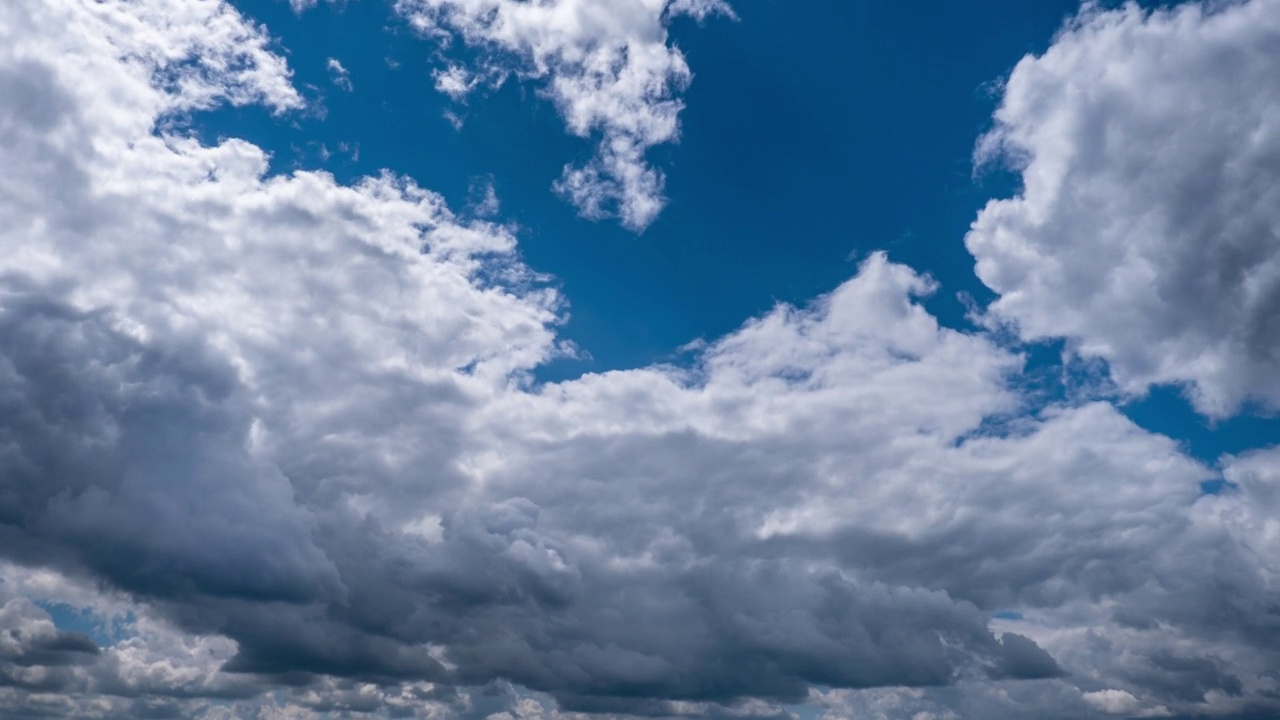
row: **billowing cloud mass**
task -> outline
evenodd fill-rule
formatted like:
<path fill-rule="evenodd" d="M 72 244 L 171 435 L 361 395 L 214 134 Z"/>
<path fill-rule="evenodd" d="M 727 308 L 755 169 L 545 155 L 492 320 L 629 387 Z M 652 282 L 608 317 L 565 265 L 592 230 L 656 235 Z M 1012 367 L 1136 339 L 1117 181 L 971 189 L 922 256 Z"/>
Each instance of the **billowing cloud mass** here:
<path fill-rule="evenodd" d="M 532 2 L 517 0 L 397 0 L 396 7 L 420 32 L 445 40 L 456 37 L 481 53 L 467 64 L 454 64 L 436 71 L 436 88 L 460 101 L 479 85 L 498 82 L 510 74 L 545 81 L 544 93 L 557 105 L 571 134 L 597 141 L 595 156 L 583 166 L 568 165 L 554 187 L 588 218 L 618 217 L 624 226 L 639 232 L 651 224 L 665 205 L 663 173 L 646 162 L 647 149 L 677 139 L 682 105 L 679 95 L 693 77 L 682 53 L 669 42 L 667 24 L 676 15 L 689 15 L 701 20 L 713 14 L 733 15 L 729 6 L 721 0 L 552 0 Z"/>
<path fill-rule="evenodd" d="M 701 349 L 686 367 L 656 366 L 537 385 L 529 371 L 557 354 L 563 300 L 521 263 L 507 227 L 455 217 L 437 195 L 391 173 L 347 186 L 320 172 L 269 175 L 264 150 L 240 139 L 205 145 L 184 131 L 188 114 L 218 103 L 260 103 L 284 113 L 302 104 L 263 32 L 217 0 L 30 0 L 0 4 L 0 370 L 0 712 L 5 717 L 464 717 L 531 720 L 576 714 L 784 718 L 801 702 L 835 717 L 982 718 L 1272 714 L 1280 712 L 1280 553 L 1276 532 L 1280 455 L 1273 449 L 1223 459 L 1216 469 L 1186 457 L 1173 440 L 1141 430 L 1106 402 L 1035 407 L 1016 389 L 1024 358 L 987 335 L 942 328 L 919 301 L 937 289 L 929 278 L 875 253 L 840 287 L 802 307 L 782 305 Z"/>
<path fill-rule="evenodd" d="M 1139 394 L 1153 384 L 1184 383 L 1199 410 L 1214 416 L 1229 415 L 1249 399 L 1280 410 L 1280 169 L 1280 8 L 1275 0 L 1244 2 L 1194 3 L 1148 12 L 1132 4 L 1111 12 L 1088 6 L 1043 56 L 1024 59 L 1007 80 L 995 127 L 978 148 L 980 159 L 1011 162 L 1021 173 L 1024 188 L 1017 197 L 991 202 L 979 217 L 967 239 L 981 279 L 1001 296 L 991 309 L 997 318 L 1014 322 L 1026 339 L 1068 336 L 1079 353 L 1106 359 L 1121 388 Z"/>

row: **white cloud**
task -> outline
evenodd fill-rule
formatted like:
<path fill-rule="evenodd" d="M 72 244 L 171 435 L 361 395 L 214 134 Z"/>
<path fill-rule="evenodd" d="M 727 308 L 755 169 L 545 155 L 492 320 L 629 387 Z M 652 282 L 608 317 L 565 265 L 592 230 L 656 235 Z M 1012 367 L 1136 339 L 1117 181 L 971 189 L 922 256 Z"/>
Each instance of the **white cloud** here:
<path fill-rule="evenodd" d="M 438 69 L 433 72 L 437 91 L 447 95 L 456 102 L 463 102 L 480 81 L 471 71 L 461 65 L 451 65 L 445 69 Z"/>
<path fill-rule="evenodd" d="M 983 281 L 1001 295 L 990 309 L 996 318 L 1015 322 L 1026 339 L 1067 336 L 1081 354 L 1105 358 L 1123 389 L 1139 394 L 1155 383 L 1186 383 L 1198 409 L 1213 416 L 1229 415 L 1250 398 L 1280 409 L 1280 186 L 1275 182 L 1280 136 L 1274 121 L 1280 110 L 1280 4 L 1273 0 L 1189 4 L 1147 12 L 1132 3 L 1113 11 L 1089 5 L 1043 56 L 1023 59 L 1008 79 L 994 129 L 979 146 L 979 159 L 1003 158 L 1019 167 L 1024 186 L 1018 197 L 991 202 L 981 213 L 967 239 Z"/>
<path fill-rule="evenodd" d="M 354 91 L 354 86 L 351 80 L 349 71 L 344 67 L 340 61 L 334 58 L 327 58 L 326 67 L 329 70 L 333 84 L 343 90 L 350 92 Z"/>
<path fill-rule="evenodd" d="M 1224 478 L 1231 484 L 1224 494 L 1204 499 L 1198 506 L 1197 520 L 1234 538 L 1249 555 L 1256 559 L 1260 584 L 1273 590 L 1280 586 L 1280 447 L 1226 459 L 1224 463 Z"/>
<path fill-rule="evenodd" d="M 1124 714 L 1131 714 L 1139 708 L 1138 700 L 1132 694 L 1122 690 L 1108 689 L 1086 693 L 1083 696 L 1086 702 L 1109 714 L 1117 715 Z"/>
<path fill-rule="evenodd" d="M 556 103 L 571 134 L 599 140 L 595 157 L 583 166 L 567 166 L 555 187 L 589 219 L 617 216 L 626 227 L 639 232 L 653 222 L 665 204 L 662 173 L 648 164 L 644 155 L 650 147 L 676 140 L 679 132 L 680 94 L 693 77 L 682 53 L 668 42 L 667 22 L 675 15 L 689 15 L 701 19 L 716 13 L 733 16 L 729 6 L 720 0 L 554 0 L 550 2 L 522 2 L 515 0 L 397 0 L 396 7 L 421 33 L 447 40 L 455 36 L 485 53 L 475 69 L 456 64 L 435 72 L 436 89 L 460 101 L 482 81 L 499 82 L 509 73 L 545 81 L 545 94 Z"/>

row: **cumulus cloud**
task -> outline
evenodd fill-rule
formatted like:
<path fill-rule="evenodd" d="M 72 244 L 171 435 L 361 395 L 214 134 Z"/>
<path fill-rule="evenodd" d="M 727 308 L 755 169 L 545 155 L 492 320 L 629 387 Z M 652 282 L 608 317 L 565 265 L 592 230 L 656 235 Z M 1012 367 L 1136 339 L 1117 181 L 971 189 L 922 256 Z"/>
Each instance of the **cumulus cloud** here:
<path fill-rule="evenodd" d="M 90 584 L 50 571 L 23 568 L 0 562 L 0 626 L 6 631 L 0 643 L 0 711 L 7 717 L 157 717 L 157 711 L 186 704 L 193 710 L 213 698 L 229 699 L 249 697 L 263 690 L 251 677 L 240 678 L 218 671 L 236 647 L 226 637 L 192 637 L 149 615 L 145 608 L 118 594 L 104 592 Z M 84 633 L 57 630 L 49 605 L 73 609 L 113 639 L 106 648 Z"/>
<path fill-rule="evenodd" d="M 1042 56 L 1023 59 L 1008 78 L 994 128 L 979 145 L 979 159 L 1011 163 L 1022 176 L 1023 188 L 1015 198 L 993 201 L 980 214 L 967 239 L 981 279 L 1001 296 L 990 309 L 997 319 L 1014 322 L 1025 339 L 1068 337 L 1079 354 L 1107 359 L 1121 388 L 1140 394 L 1153 384 L 1182 383 L 1199 410 L 1213 416 L 1229 415 L 1250 399 L 1280 409 L 1280 186 L 1274 181 L 1280 164 L 1280 135 L 1273 120 L 1280 111 L 1280 5 L 1273 0 L 1250 0 L 1145 10 L 1132 3 L 1111 11 L 1089 4 Z"/>
<path fill-rule="evenodd" d="M 682 105 L 679 95 L 693 78 L 683 54 L 669 42 L 667 26 L 672 17 L 685 14 L 701 20 L 718 13 L 732 17 L 732 10 L 721 0 L 558 0 L 547 2 L 523 2 L 516 0 L 396 0 L 396 9 L 424 34 L 448 41 L 456 37 L 482 54 L 470 64 L 452 64 L 434 73 L 437 90 L 460 102 L 483 82 L 499 83 L 509 74 L 544 81 L 544 92 L 559 109 L 571 134 L 597 141 L 595 156 L 583 166 L 567 165 L 554 188 L 591 220 L 617 216 L 627 228 L 640 232 L 654 221 L 665 203 L 663 174 L 644 158 L 648 148 L 677 140 Z"/>
<path fill-rule="evenodd" d="M 262 102 L 283 112 L 301 105 L 263 32 L 219 2 L 57 0 L 0 7 L 0 125 L 0 343 L 0 712 L 12 717 L 567 717 L 569 713 L 786 718 L 788 703 L 814 702 L 832 713 L 894 717 L 1095 717 L 1113 707 L 1133 714 L 1263 712 L 1277 710 L 1276 450 L 1225 458 L 1217 470 L 1187 458 L 1172 440 L 1143 431 L 1105 402 L 1031 409 L 1015 388 L 1023 358 L 983 334 L 942 328 L 920 303 L 937 286 L 927 277 L 874 253 L 845 284 L 803 306 L 782 305 L 703 347 L 686 367 L 655 366 L 536 385 L 529 371 L 556 354 L 562 300 L 520 262 L 508 228 L 454 215 L 437 195 L 391 173 L 343 186 L 324 173 L 268 174 L 264 151 L 240 139 L 206 145 L 183 133 L 185 115 L 218 102 Z M 102 631 L 59 629 L 56 606 L 84 611 Z M 1222 475 L 1226 492 L 1202 497 L 1199 483 Z"/>

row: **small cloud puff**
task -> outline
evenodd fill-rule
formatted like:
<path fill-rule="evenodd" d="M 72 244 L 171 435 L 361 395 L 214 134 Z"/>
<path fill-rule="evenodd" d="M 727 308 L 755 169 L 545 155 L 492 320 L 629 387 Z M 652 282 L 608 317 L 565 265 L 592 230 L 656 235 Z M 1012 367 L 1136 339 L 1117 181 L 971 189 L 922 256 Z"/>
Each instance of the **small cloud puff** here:
<path fill-rule="evenodd" d="M 331 82 L 336 86 L 343 90 L 350 92 L 354 91 L 354 86 L 351 80 L 349 71 L 342 65 L 340 61 L 334 58 L 328 58 L 326 66 L 331 76 Z"/>

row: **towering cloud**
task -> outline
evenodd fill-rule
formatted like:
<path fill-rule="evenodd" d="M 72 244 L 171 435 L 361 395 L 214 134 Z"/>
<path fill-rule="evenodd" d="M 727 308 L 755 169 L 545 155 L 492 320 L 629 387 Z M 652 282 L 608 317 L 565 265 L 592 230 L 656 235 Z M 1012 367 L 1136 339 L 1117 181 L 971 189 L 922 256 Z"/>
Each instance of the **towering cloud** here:
<path fill-rule="evenodd" d="M 1147 12 L 1132 3 L 1111 12 L 1090 4 L 1043 56 L 1024 59 L 1008 78 L 995 126 L 979 147 L 979 160 L 1010 163 L 1022 174 L 1023 188 L 1017 197 L 991 202 L 976 221 L 966 242 L 978 261 L 978 275 L 1001 296 L 991 309 L 996 318 L 1014 322 L 1025 339 L 1068 336 L 1079 353 L 1106 359 L 1122 389 L 1139 394 L 1153 384 L 1184 383 L 1199 410 L 1214 416 L 1230 415 L 1249 399 L 1280 409 L 1280 183 L 1280 133 L 1274 120 L 1280 112 L 1280 5 L 1273 0 L 1190 4 Z"/>

